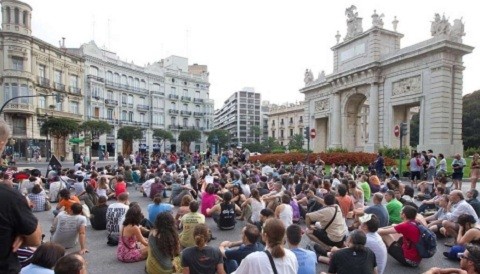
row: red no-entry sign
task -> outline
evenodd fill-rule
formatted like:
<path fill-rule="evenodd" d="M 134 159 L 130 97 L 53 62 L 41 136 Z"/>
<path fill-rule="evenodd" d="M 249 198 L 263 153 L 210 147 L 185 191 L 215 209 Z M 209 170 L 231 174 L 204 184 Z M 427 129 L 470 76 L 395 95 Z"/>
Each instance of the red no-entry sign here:
<path fill-rule="evenodd" d="M 310 131 L 310 138 L 313 139 L 316 137 L 316 131 L 313 127 Z"/>
<path fill-rule="evenodd" d="M 394 129 L 394 133 L 395 137 L 399 137 L 400 135 L 400 127 L 399 125 L 395 125 Z"/>

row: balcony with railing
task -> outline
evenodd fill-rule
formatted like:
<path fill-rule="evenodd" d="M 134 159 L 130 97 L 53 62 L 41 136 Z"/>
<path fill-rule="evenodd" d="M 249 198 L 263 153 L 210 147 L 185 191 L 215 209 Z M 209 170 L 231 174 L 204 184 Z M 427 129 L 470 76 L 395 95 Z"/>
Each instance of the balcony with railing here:
<path fill-rule="evenodd" d="M 109 88 L 114 88 L 119 89 L 126 90 L 143 93 L 148 93 L 148 90 L 143 88 L 123 84 L 115 82 L 108 80 L 106 80 L 105 83 L 106 87 Z"/>
<path fill-rule="evenodd" d="M 158 95 L 165 96 L 165 93 L 159 90 L 151 90 L 151 93 L 155 95 Z"/>
<path fill-rule="evenodd" d="M 65 91 L 65 85 L 61 83 L 55 82 L 54 83 L 54 89 L 58 91 Z"/>
<path fill-rule="evenodd" d="M 168 113 L 171 114 L 179 114 L 179 110 L 173 109 L 169 109 Z"/>
<path fill-rule="evenodd" d="M 44 77 L 39 76 L 37 77 L 38 85 L 40 86 L 49 88 L 50 86 L 50 81 L 49 79 Z"/>
<path fill-rule="evenodd" d="M 181 115 L 185 116 L 189 116 L 193 113 L 190 111 L 188 111 L 182 110 L 180 113 Z"/>
<path fill-rule="evenodd" d="M 69 86 L 69 92 L 73 94 L 81 94 L 81 89 L 75 86 Z"/>
<path fill-rule="evenodd" d="M 102 82 L 102 83 L 104 82 L 104 78 L 93 75 L 87 75 L 87 79 L 91 79 L 96 81 L 98 82 Z"/>
<path fill-rule="evenodd" d="M 193 101 L 195 103 L 202 103 L 205 101 L 203 99 L 199 98 L 194 98 Z"/>
<path fill-rule="evenodd" d="M 137 110 L 140 111 L 147 111 L 151 108 L 147 105 L 138 104 L 137 106 Z"/>
<path fill-rule="evenodd" d="M 193 115 L 197 117 L 201 117 L 202 116 L 206 114 L 203 112 L 193 112 Z"/>
<path fill-rule="evenodd" d="M 179 130 L 181 127 L 178 125 L 170 125 L 169 124 L 168 129 L 173 130 Z"/>
<path fill-rule="evenodd" d="M 183 101 L 190 102 L 191 101 L 191 97 L 185 96 L 181 96 L 181 100 Z"/>
<path fill-rule="evenodd" d="M 178 100 L 179 96 L 174 94 L 169 94 L 168 98 L 174 100 Z"/>
<path fill-rule="evenodd" d="M 105 104 L 111 106 L 118 106 L 118 102 L 117 100 L 109 99 L 105 99 Z"/>

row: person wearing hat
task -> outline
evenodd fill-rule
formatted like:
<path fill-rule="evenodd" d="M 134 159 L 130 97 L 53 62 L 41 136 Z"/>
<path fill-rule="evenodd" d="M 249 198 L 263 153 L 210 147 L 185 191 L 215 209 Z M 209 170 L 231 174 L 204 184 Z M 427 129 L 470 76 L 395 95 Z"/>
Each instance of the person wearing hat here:
<path fill-rule="evenodd" d="M 356 230 L 351 233 L 346 242 L 347 248 L 339 250 L 331 255 L 328 273 L 348 274 L 352 273 L 361 274 L 366 274 L 377 273 L 377 264 L 374 253 L 368 248 L 365 245 L 367 241 L 367 236 L 362 230 Z"/>

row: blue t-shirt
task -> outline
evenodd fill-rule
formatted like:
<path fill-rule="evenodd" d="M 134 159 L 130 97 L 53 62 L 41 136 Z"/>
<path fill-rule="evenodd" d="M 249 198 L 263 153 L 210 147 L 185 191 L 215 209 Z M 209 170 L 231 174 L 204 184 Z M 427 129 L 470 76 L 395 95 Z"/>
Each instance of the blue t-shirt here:
<path fill-rule="evenodd" d="M 295 248 L 290 250 L 295 254 L 298 262 L 298 274 L 312 274 L 316 273 L 316 268 L 317 258 L 315 252 L 301 248 Z"/>
<path fill-rule="evenodd" d="M 148 218 L 150 222 L 155 223 L 156 216 L 161 213 L 164 212 L 169 212 L 173 209 L 173 205 L 165 203 L 161 203 L 157 205 L 156 204 L 152 204 L 148 205 L 147 212 L 148 210 Z"/>
<path fill-rule="evenodd" d="M 228 260 L 235 260 L 239 265 L 243 259 L 248 255 L 251 253 L 258 251 L 262 251 L 264 250 L 264 246 L 260 243 L 256 242 L 258 243 L 247 245 L 243 245 L 243 244 L 237 249 L 229 249 L 225 250 L 225 258 Z"/>
<path fill-rule="evenodd" d="M 385 206 L 384 206 L 380 204 L 376 204 L 378 205 L 374 205 L 367 207 L 364 211 L 364 213 L 371 214 L 373 214 L 377 216 L 379 220 L 380 226 L 381 227 L 383 227 L 388 226 L 389 220 L 389 216 Z"/>

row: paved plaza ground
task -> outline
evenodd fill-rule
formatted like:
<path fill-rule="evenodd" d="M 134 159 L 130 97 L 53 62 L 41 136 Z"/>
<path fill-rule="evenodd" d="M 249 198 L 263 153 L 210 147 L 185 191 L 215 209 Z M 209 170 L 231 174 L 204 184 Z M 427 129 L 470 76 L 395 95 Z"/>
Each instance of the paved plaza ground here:
<path fill-rule="evenodd" d="M 122 263 L 116 260 L 116 247 L 111 247 L 106 244 L 107 231 L 96 231 L 87 226 L 87 247 L 89 251 L 85 256 L 88 263 L 88 271 L 93 274 L 122 273 L 144 273 L 145 262 L 131 263 Z M 389 257 L 387 267 L 385 271 L 386 274 L 403 273 L 422 273 L 432 267 L 459 267 L 458 263 L 444 259 L 442 252 L 449 250 L 444 245 L 445 239 L 440 239 L 438 243 L 438 250 L 434 257 L 423 260 L 419 268 L 407 268 L 400 265 L 396 261 Z M 212 219 L 207 217 L 206 223 L 212 230 L 213 234 L 217 239 L 212 241 L 209 245 L 218 247 L 221 242 L 226 240 L 231 241 L 240 240 L 241 229 L 246 222 L 238 222 L 234 231 L 221 231 L 217 229 Z M 44 234 L 46 235 L 45 240 L 48 241 L 50 237 L 49 229 L 53 220 L 53 216 L 52 212 L 40 212 L 35 214 L 40 221 Z M 142 197 L 141 193 L 137 191 L 132 187 L 129 187 L 130 201 L 138 201 L 143 210 L 144 214 L 146 214 L 147 205 L 151 203 L 150 199 Z M 317 267 L 317 273 L 328 270 L 327 265 L 319 264 Z M 301 246 L 304 247 L 311 241 L 304 235 Z M 43 164 L 39 164 L 38 166 L 44 174 Z M 78 251 L 78 248 L 69 250 L 68 252 Z M 466 192 L 467 184 L 464 184 Z M 305 226 L 303 222 L 300 225 Z"/>

